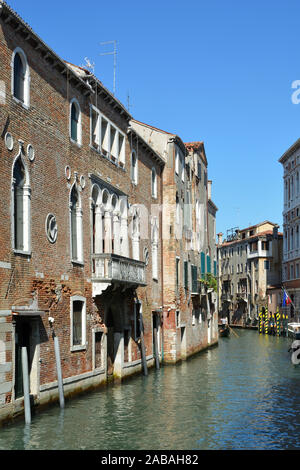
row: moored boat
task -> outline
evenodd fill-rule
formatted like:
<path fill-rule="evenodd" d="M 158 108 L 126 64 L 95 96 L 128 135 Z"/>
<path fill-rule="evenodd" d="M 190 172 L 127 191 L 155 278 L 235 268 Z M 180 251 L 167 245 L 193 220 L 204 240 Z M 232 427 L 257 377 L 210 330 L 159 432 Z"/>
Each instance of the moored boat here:
<path fill-rule="evenodd" d="M 300 323 L 296 323 L 296 322 L 294 323 L 288 323 L 288 336 L 294 339 L 300 339 Z"/>
<path fill-rule="evenodd" d="M 230 332 L 229 326 L 227 325 L 223 326 L 221 326 L 219 330 L 219 336 L 224 337 L 229 336 Z"/>

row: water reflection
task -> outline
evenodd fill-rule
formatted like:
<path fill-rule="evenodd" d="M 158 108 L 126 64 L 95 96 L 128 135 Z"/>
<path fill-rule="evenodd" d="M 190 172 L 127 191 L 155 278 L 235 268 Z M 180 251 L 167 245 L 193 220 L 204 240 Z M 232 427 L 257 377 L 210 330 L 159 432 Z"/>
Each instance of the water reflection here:
<path fill-rule="evenodd" d="M 0 449 L 162 449 L 177 449 L 297 449 L 300 443 L 299 431 L 300 421 L 297 413 L 300 403 L 299 393 L 300 370 L 291 363 L 288 351 L 289 340 L 283 338 L 259 336 L 257 332 L 238 330 L 239 337 L 220 338 L 219 346 L 203 353 L 177 366 L 166 366 L 158 371 L 150 370 L 148 377 L 138 376 L 118 386 L 106 388 L 67 402 L 64 410 L 56 406 L 33 416 L 31 425 L 24 425 L 22 421 L 0 429 Z"/>

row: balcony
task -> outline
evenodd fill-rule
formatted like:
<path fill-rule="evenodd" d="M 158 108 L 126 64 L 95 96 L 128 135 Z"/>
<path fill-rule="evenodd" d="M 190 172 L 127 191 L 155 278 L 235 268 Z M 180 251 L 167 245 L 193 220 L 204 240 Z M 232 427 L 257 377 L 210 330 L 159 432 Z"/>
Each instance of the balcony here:
<path fill-rule="evenodd" d="M 109 286 L 113 284 L 115 285 L 119 285 L 125 288 L 142 286 L 146 286 L 145 266 L 144 262 L 109 253 L 92 254 L 92 274 L 93 296 L 100 295 Z"/>
<path fill-rule="evenodd" d="M 221 300 L 224 302 L 231 302 L 232 298 L 232 295 L 229 293 L 225 293 L 227 292 L 221 294 Z"/>
<path fill-rule="evenodd" d="M 241 293 L 237 293 L 237 299 L 238 301 L 242 301 L 247 302 L 248 300 L 247 301 L 248 296 L 247 292 L 239 292 Z"/>

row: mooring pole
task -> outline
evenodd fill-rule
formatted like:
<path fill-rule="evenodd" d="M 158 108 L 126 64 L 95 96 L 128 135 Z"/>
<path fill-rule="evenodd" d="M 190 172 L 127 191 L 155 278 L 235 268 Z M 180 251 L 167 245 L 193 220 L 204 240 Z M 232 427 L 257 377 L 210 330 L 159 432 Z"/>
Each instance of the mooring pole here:
<path fill-rule="evenodd" d="M 148 375 L 148 371 L 147 367 L 146 356 L 144 340 L 143 329 L 142 313 L 140 310 L 140 332 L 141 348 L 141 352 L 143 367 L 143 373 L 146 377 Z"/>
<path fill-rule="evenodd" d="M 158 342 L 157 337 L 158 332 L 157 329 L 157 317 L 154 317 L 153 320 L 155 320 L 155 325 L 153 329 L 154 341 L 154 346 L 155 362 L 156 368 L 158 371 L 160 367 L 159 362 Z"/>
<path fill-rule="evenodd" d="M 31 419 L 30 398 L 29 380 L 28 365 L 28 360 L 27 349 L 26 347 L 22 347 L 22 365 L 23 379 L 24 401 L 25 421 L 26 425 L 31 423 Z"/>
<path fill-rule="evenodd" d="M 57 373 L 58 386 L 59 392 L 59 396 L 60 408 L 64 408 L 64 398 L 63 383 L 61 366 L 60 355 L 59 345 L 58 338 L 53 331 L 54 346 L 55 352 L 56 365 Z"/>

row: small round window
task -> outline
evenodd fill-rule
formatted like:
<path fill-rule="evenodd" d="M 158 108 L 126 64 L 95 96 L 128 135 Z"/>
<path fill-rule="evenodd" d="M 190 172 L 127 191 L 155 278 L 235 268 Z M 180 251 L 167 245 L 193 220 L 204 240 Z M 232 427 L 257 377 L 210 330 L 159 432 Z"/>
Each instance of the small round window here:
<path fill-rule="evenodd" d="M 13 146 L 14 144 L 12 135 L 8 132 L 5 135 L 5 144 L 7 148 L 7 149 L 11 151 L 13 148 Z"/>
<path fill-rule="evenodd" d="M 30 161 L 33 161 L 35 157 L 35 154 L 33 146 L 30 143 L 27 148 L 27 154 Z"/>
<path fill-rule="evenodd" d="M 56 217 L 52 214 L 48 214 L 46 219 L 45 228 L 47 237 L 50 243 L 55 243 L 57 239 L 57 231 L 58 233 Z"/>

